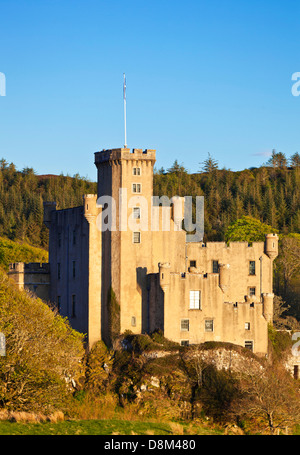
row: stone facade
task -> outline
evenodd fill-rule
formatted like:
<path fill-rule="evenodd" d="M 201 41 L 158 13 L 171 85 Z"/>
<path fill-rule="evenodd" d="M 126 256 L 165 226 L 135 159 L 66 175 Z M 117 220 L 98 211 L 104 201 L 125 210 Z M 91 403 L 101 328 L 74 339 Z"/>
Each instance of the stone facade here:
<path fill-rule="evenodd" d="M 128 329 L 135 333 L 146 333 L 160 328 L 166 337 L 182 344 L 191 344 L 209 341 L 223 341 L 245 346 L 260 355 L 266 355 L 268 351 L 267 326 L 272 323 L 273 305 L 272 283 L 273 262 L 278 250 L 278 237 L 270 233 L 265 241 L 249 245 L 244 242 L 226 244 L 222 242 L 208 243 L 188 243 L 185 231 L 180 229 L 182 218 L 177 209 L 182 202 L 180 198 L 171 206 L 153 203 L 153 169 L 155 161 L 155 151 L 123 148 L 95 152 L 95 163 L 98 173 L 98 184 L 97 195 L 84 195 L 82 206 L 58 211 L 54 202 L 45 203 L 44 221 L 49 230 L 50 300 L 58 305 L 61 314 L 68 317 L 73 327 L 86 334 L 89 347 L 100 338 L 110 345 L 113 329 L 122 333 Z M 153 216 L 154 212 L 159 223 L 153 227 Z M 165 229 L 165 220 L 169 221 L 169 228 Z"/>
<path fill-rule="evenodd" d="M 9 269 L 8 273 L 9 277 L 15 281 L 17 285 L 20 290 L 26 289 L 31 292 L 37 295 L 37 297 L 41 298 L 42 300 L 49 301 L 50 293 L 50 267 L 48 263 L 30 263 L 26 264 L 22 262 L 15 263 L 9 264 Z"/>

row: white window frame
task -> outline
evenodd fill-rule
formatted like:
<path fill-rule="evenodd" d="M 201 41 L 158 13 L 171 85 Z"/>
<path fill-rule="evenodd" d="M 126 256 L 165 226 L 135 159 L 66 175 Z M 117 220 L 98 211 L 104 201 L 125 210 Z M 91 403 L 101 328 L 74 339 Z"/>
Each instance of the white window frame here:
<path fill-rule="evenodd" d="M 140 183 L 132 183 L 132 193 L 137 194 L 143 193 L 142 192 L 142 184 Z M 138 187 L 141 190 L 139 191 L 138 192 Z"/>
<path fill-rule="evenodd" d="M 192 310 L 200 310 L 201 308 L 201 291 L 199 290 L 190 290 L 189 293 L 189 309 Z"/>
<path fill-rule="evenodd" d="M 140 219 L 141 217 L 141 207 L 137 206 L 135 207 L 133 207 L 132 212 L 133 219 Z"/>
<path fill-rule="evenodd" d="M 205 328 L 205 332 L 209 333 L 213 333 L 214 331 L 214 319 L 205 319 L 204 323 L 205 325 L 204 330 Z M 212 330 L 208 329 L 206 323 L 212 323 Z"/>
<path fill-rule="evenodd" d="M 141 167 L 133 167 L 133 175 L 136 176 L 140 176 L 141 174 Z"/>
<path fill-rule="evenodd" d="M 189 319 L 187 318 L 183 319 L 181 319 L 180 324 L 180 328 L 181 332 L 189 332 Z M 183 327 L 183 323 L 186 323 L 187 324 L 187 328 L 185 328 Z"/>

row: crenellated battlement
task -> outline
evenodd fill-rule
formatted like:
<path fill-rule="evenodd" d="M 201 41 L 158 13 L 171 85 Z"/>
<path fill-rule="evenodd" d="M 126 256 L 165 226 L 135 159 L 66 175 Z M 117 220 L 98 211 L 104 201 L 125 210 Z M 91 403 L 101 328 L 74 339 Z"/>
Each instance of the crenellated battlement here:
<path fill-rule="evenodd" d="M 103 150 L 95 153 L 95 165 L 101 164 L 107 162 L 112 162 L 120 160 L 139 160 L 156 161 L 156 151 L 149 149 L 144 150 L 140 149 L 119 148 L 117 149 Z"/>
<path fill-rule="evenodd" d="M 17 263 L 13 263 L 9 264 L 9 272 L 10 274 L 15 273 L 50 273 L 50 264 L 48 263 L 33 263 L 15 262 Z"/>

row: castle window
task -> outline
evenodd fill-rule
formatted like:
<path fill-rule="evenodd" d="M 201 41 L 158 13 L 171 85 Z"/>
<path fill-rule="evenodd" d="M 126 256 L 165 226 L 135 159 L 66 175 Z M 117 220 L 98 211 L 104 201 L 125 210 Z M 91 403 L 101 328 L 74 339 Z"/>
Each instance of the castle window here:
<path fill-rule="evenodd" d="M 137 244 L 141 243 L 141 233 L 139 232 L 133 232 L 133 243 Z"/>
<path fill-rule="evenodd" d="M 73 230 L 73 245 L 76 245 L 76 232 L 77 231 Z"/>
<path fill-rule="evenodd" d="M 132 186 L 132 192 L 135 193 L 141 193 L 141 184 L 137 183 L 133 183 Z"/>
<path fill-rule="evenodd" d="M 206 320 L 205 321 L 205 332 L 213 332 L 214 330 L 214 323 L 213 319 L 208 319 Z"/>
<path fill-rule="evenodd" d="M 142 175 L 141 174 L 141 168 L 139 167 L 134 167 L 133 170 L 133 175 L 138 176 Z"/>
<path fill-rule="evenodd" d="M 133 207 L 133 218 L 136 219 L 140 219 L 141 215 L 140 207 Z"/>
<path fill-rule="evenodd" d="M 189 340 L 181 340 L 180 344 L 182 345 L 180 346 L 189 346 Z"/>
<path fill-rule="evenodd" d="M 76 261 L 73 261 L 72 264 L 72 273 L 74 279 L 76 276 Z"/>
<path fill-rule="evenodd" d="M 245 348 L 248 349 L 253 352 L 253 341 L 245 341 Z"/>
<path fill-rule="evenodd" d="M 76 296 L 74 293 L 72 296 L 72 308 L 71 315 L 72 317 L 76 317 Z"/>
<path fill-rule="evenodd" d="M 191 260 L 190 263 L 190 267 L 196 268 L 196 261 L 195 260 Z"/>
<path fill-rule="evenodd" d="M 250 322 L 245 322 L 245 330 L 250 330 Z"/>
<path fill-rule="evenodd" d="M 61 233 L 58 233 L 58 247 L 61 247 Z"/>
<path fill-rule="evenodd" d="M 200 298 L 201 294 L 199 290 L 195 291 L 194 290 L 190 290 L 190 300 L 189 309 L 200 309 Z"/>
<path fill-rule="evenodd" d="M 256 271 L 255 273 L 255 261 L 249 261 L 249 275 L 255 275 Z"/>
<path fill-rule="evenodd" d="M 189 331 L 189 319 L 182 319 L 181 322 L 181 331 Z"/>
<path fill-rule="evenodd" d="M 61 277 L 61 264 L 59 263 L 57 263 L 57 279 L 59 280 Z"/>
<path fill-rule="evenodd" d="M 256 288 L 254 287 L 250 287 L 249 290 L 249 295 L 251 296 L 255 296 L 256 294 Z"/>
<path fill-rule="evenodd" d="M 212 273 L 219 273 L 219 262 L 217 260 L 213 260 L 212 263 Z"/>
<path fill-rule="evenodd" d="M 131 326 L 135 327 L 136 325 L 136 318 L 134 315 L 131 319 Z"/>

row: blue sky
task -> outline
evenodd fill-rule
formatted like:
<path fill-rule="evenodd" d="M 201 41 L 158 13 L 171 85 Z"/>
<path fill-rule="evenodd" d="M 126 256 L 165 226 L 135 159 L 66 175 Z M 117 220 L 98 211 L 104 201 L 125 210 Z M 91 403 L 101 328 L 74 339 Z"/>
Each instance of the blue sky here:
<path fill-rule="evenodd" d="M 273 148 L 290 156 L 300 149 L 299 123 L 300 117 L 300 97 L 291 96 L 292 74 L 300 71 L 300 3 L 293 0 L 154 0 L 148 1 L 116 0 L 0 0 L 0 71 L 6 76 L 6 96 L 0 96 L 0 156 L 16 164 L 17 168 L 33 167 L 38 174 L 51 173 L 78 174 L 96 181 L 96 170 L 93 162 L 95 151 L 124 146 L 122 83 L 124 71 L 127 79 L 127 143 L 130 148 L 157 149 L 157 167 L 169 168 L 176 159 L 191 172 L 197 172 L 209 153 L 219 162 L 219 166 L 237 170 L 264 164 Z"/>

